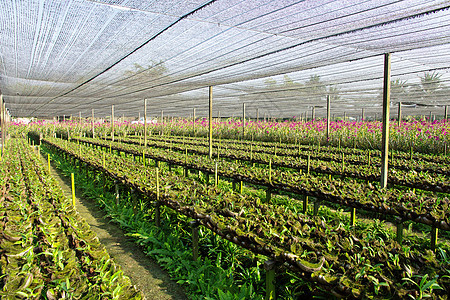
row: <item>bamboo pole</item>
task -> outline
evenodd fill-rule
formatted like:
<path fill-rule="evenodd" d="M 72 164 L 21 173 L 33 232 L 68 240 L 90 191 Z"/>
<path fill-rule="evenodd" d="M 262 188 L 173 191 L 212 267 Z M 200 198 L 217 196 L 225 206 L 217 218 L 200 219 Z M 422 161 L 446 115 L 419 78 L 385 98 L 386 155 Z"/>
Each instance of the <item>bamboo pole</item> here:
<path fill-rule="evenodd" d="M 448 107 L 449 106 L 445 105 L 444 112 L 444 119 L 447 120 L 448 118 Z"/>
<path fill-rule="evenodd" d="M 384 72 L 383 95 L 383 101 L 382 132 L 382 149 L 381 172 L 381 188 L 387 188 L 388 170 L 389 141 L 389 125 L 390 103 L 390 89 L 391 85 L 390 81 L 391 67 L 391 54 L 387 52 L 384 56 Z"/>
<path fill-rule="evenodd" d="M 212 103 L 213 99 L 212 86 L 209 86 L 209 158 L 212 159 Z"/>
<path fill-rule="evenodd" d="M 399 102 L 398 105 L 398 118 L 397 122 L 398 126 L 400 126 L 402 118 L 402 112 L 401 110 L 402 102 Z"/>
<path fill-rule="evenodd" d="M 331 106 L 331 100 L 329 95 L 327 95 L 327 124 L 326 132 L 327 144 L 329 144 L 330 138 L 330 124 Z"/>
<path fill-rule="evenodd" d="M 147 99 L 144 99 L 144 147 L 148 146 L 147 145 L 147 127 L 146 129 L 147 125 Z"/>

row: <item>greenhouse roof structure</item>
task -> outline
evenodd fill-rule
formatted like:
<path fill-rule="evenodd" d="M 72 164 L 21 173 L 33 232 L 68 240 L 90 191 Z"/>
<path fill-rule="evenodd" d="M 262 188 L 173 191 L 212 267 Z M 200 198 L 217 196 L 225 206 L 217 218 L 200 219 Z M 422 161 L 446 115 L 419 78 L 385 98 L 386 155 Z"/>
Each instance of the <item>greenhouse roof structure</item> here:
<path fill-rule="evenodd" d="M 366 114 L 381 113 L 384 53 L 391 53 L 391 101 L 394 106 L 400 101 L 415 114 L 428 113 L 443 114 L 443 107 L 450 103 L 450 1 L 430 0 L 226 0 L 157 1 L 136 0 L 5 0 L 0 2 L 0 89 L 7 107 L 13 116 L 49 118 L 62 115 L 90 116 L 93 108 L 97 117 L 110 115 L 113 104 L 117 115 L 136 116 L 143 111 L 143 99 L 147 99 L 148 111 L 152 115 L 188 116 L 195 107 L 198 117 L 208 113 L 208 87 L 213 85 L 214 111 L 224 117 L 240 114 L 244 102 L 251 117 L 258 109 L 260 115 L 289 118 L 308 112 L 314 107 L 318 116 L 325 114 L 327 94 L 331 98 L 333 114 L 358 115 L 364 107 Z"/>

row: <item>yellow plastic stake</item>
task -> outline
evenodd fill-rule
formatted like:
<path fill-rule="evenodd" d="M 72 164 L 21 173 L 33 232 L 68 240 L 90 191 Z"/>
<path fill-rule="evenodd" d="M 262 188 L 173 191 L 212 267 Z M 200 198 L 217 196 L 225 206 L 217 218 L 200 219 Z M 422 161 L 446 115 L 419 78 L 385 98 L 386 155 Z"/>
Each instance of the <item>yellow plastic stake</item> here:
<path fill-rule="evenodd" d="M 71 177 L 72 193 L 72 202 L 74 209 L 75 207 L 75 188 L 74 173 L 71 173 Z"/>

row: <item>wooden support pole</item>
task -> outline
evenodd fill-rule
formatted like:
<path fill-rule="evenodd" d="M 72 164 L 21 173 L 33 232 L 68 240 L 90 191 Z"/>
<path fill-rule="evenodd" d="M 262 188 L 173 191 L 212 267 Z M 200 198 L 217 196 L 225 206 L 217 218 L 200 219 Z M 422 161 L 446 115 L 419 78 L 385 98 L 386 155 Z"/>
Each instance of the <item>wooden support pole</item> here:
<path fill-rule="evenodd" d="M 0 110 L 1 128 L 1 157 L 3 157 L 4 153 L 5 138 L 6 134 L 5 129 L 5 115 L 6 115 L 4 111 L 3 95 L 1 93 L 0 95 Z"/>
<path fill-rule="evenodd" d="M 115 183 L 115 191 L 116 205 L 120 204 L 119 203 L 120 194 L 119 193 L 119 188 L 118 181 L 113 182 Z"/>
<path fill-rule="evenodd" d="M 95 134 L 94 123 L 94 109 L 92 109 L 92 137 L 95 138 Z"/>
<path fill-rule="evenodd" d="M 72 202 L 74 209 L 75 207 L 75 202 L 76 204 L 75 195 L 75 186 L 74 173 L 71 173 L 71 180 L 72 196 Z"/>
<path fill-rule="evenodd" d="M 245 111 L 245 103 L 243 103 L 243 115 L 242 120 L 243 128 L 242 135 L 242 139 L 245 139 L 245 116 L 246 118 Z"/>
<path fill-rule="evenodd" d="M 265 272 L 266 270 L 266 293 L 265 300 L 274 300 L 276 296 L 275 293 L 275 267 L 276 263 L 275 261 L 267 260 L 269 261 L 265 261 L 264 266 Z"/>
<path fill-rule="evenodd" d="M 397 122 L 398 126 L 400 126 L 402 118 L 402 112 L 401 110 L 402 102 L 399 102 L 398 105 L 398 117 L 397 115 L 398 119 Z"/>
<path fill-rule="evenodd" d="M 219 179 L 218 176 L 218 163 L 216 160 L 215 165 L 215 169 L 214 180 L 214 184 L 217 188 Z"/>
<path fill-rule="evenodd" d="M 193 134 L 195 137 L 195 128 L 196 114 L 196 110 L 197 109 L 193 108 L 193 115 L 192 119 L 193 123 Z"/>
<path fill-rule="evenodd" d="M 111 134 L 112 141 L 114 142 L 114 119 L 115 121 L 114 114 L 114 105 L 112 105 L 111 118 L 111 125 L 112 129 Z"/>
<path fill-rule="evenodd" d="M 311 117 L 311 121 L 314 121 L 315 117 L 315 106 L 312 107 Z"/>
<path fill-rule="evenodd" d="M 437 228 L 433 226 L 432 228 L 431 235 L 431 250 L 434 251 L 436 250 L 436 246 L 438 241 L 438 228 Z"/>
<path fill-rule="evenodd" d="M 448 105 L 445 105 L 444 112 L 444 119 L 447 120 L 448 118 Z"/>
<path fill-rule="evenodd" d="M 383 105 L 382 128 L 382 146 L 381 169 L 381 188 L 386 188 L 388 179 L 388 166 L 389 144 L 389 126 L 390 104 L 390 89 L 391 85 L 390 81 L 391 67 L 391 54 L 387 52 L 384 56 L 384 73 L 383 96 Z"/>
<path fill-rule="evenodd" d="M 209 158 L 212 159 L 212 103 L 213 99 L 212 86 L 209 86 L 209 136 Z"/>
<path fill-rule="evenodd" d="M 314 205 L 313 208 L 313 215 L 316 216 L 318 215 L 319 207 L 320 209 L 320 204 L 318 200 L 316 198 L 316 201 L 312 204 Z"/>
<path fill-rule="evenodd" d="M 326 134 L 327 144 L 329 144 L 330 138 L 330 126 L 331 104 L 331 100 L 330 95 L 327 95 L 327 113 Z"/>
<path fill-rule="evenodd" d="M 161 226 L 160 215 L 160 202 L 159 204 L 160 196 L 160 192 L 159 171 L 159 167 L 157 167 L 156 170 L 156 194 L 155 213 L 155 225 L 159 227 Z"/>
<path fill-rule="evenodd" d="M 308 210 L 309 200 L 309 196 L 305 195 L 303 201 L 303 213 L 306 214 Z"/>
<path fill-rule="evenodd" d="M 148 146 L 147 145 L 147 99 L 144 99 L 144 147 Z"/>
<path fill-rule="evenodd" d="M 198 230 L 199 225 L 198 221 L 194 220 L 194 221 L 189 222 L 189 224 L 192 229 L 192 238 L 193 256 L 193 260 L 195 261 L 198 259 L 199 255 L 199 228 Z"/>

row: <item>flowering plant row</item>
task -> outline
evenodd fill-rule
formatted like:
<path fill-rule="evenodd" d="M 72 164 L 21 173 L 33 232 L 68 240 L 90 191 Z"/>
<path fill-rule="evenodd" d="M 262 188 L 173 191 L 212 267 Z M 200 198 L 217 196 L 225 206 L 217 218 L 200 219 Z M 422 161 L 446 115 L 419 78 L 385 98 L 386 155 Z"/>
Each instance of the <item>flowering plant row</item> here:
<path fill-rule="evenodd" d="M 42 141 L 49 147 L 85 164 L 93 172 L 98 172 L 114 178 L 146 195 L 150 199 L 195 219 L 203 225 L 223 237 L 253 252 L 267 256 L 297 271 L 299 275 L 338 296 L 357 297 L 380 295 L 395 295 L 400 297 L 416 293 L 414 284 L 402 284 L 402 278 L 429 271 L 428 266 L 435 266 L 436 280 L 444 287 L 448 279 L 441 274 L 440 263 L 433 254 L 422 256 L 419 249 L 412 247 L 405 248 L 393 240 L 380 238 L 359 229 L 348 230 L 337 220 L 326 223 L 318 218 L 311 218 L 279 206 L 263 203 L 259 199 L 252 196 L 232 193 L 179 175 L 164 168 L 158 168 L 136 161 L 133 157 L 105 153 L 107 148 L 101 150 L 96 147 L 84 145 L 53 138 L 46 138 Z"/>
<path fill-rule="evenodd" d="M 286 168 L 296 170 L 310 171 L 314 173 L 349 177 L 376 182 L 380 182 L 381 159 L 376 157 L 372 158 L 369 152 L 365 162 L 361 156 L 356 155 L 348 156 L 328 152 L 327 148 L 292 151 L 279 155 L 275 150 L 270 153 L 266 151 L 254 151 L 253 147 L 242 149 L 219 144 L 214 149 L 214 155 L 218 157 L 268 166 L 270 161 L 272 168 Z M 413 160 L 407 159 L 395 158 L 389 169 L 388 182 L 392 184 L 436 192 L 450 193 L 450 166 L 434 163 L 424 162 L 417 159 Z M 209 155 L 209 147 L 201 143 L 186 143 L 182 141 L 169 141 L 165 139 L 161 142 L 159 138 L 153 138 L 148 141 L 148 146 L 173 151 L 192 153 L 196 155 Z M 143 145 L 142 139 L 138 141 L 134 138 L 121 138 L 119 142 L 130 144 Z"/>
<path fill-rule="evenodd" d="M 77 213 L 58 185 L 49 174 L 34 151 L 21 139 L 11 139 L 8 143 L 5 155 L 0 163 L 1 172 L 0 185 L 0 222 L 1 226 L 0 245 L 1 252 L 0 265 L 1 272 L 7 276 L 2 275 L 0 297 L 7 299 L 58 299 L 62 298 L 89 299 L 143 299 L 142 294 L 133 287 L 129 279 L 111 259 L 106 251 L 88 225 Z"/>
<path fill-rule="evenodd" d="M 348 178 L 343 179 L 338 177 L 324 176 L 317 176 L 303 172 L 290 172 L 285 170 L 254 166 L 238 161 L 217 160 L 218 174 L 223 177 L 230 178 L 237 181 L 242 181 L 266 187 L 270 189 L 281 190 L 314 197 L 323 200 L 356 208 L 400 217 L 404 220 L 412 220 L 416 222 L 434 226 L 441 229 L 450 230 L 450 217 L 449 210 L 450 200 L 444 196 L 413 190 L 406 190 L 394 188 L 382 189 L 377 185 Z M 148 149 L 142 146 L 116 142 L 108 142 L 96 139 L 80 139 L 79 141 L 132 154 L 138 157 L 145 156 L 145 157 L 213 174 L 215 170 L 215 162 L 202 155 L 189 155 L 157 148 Z"/>

